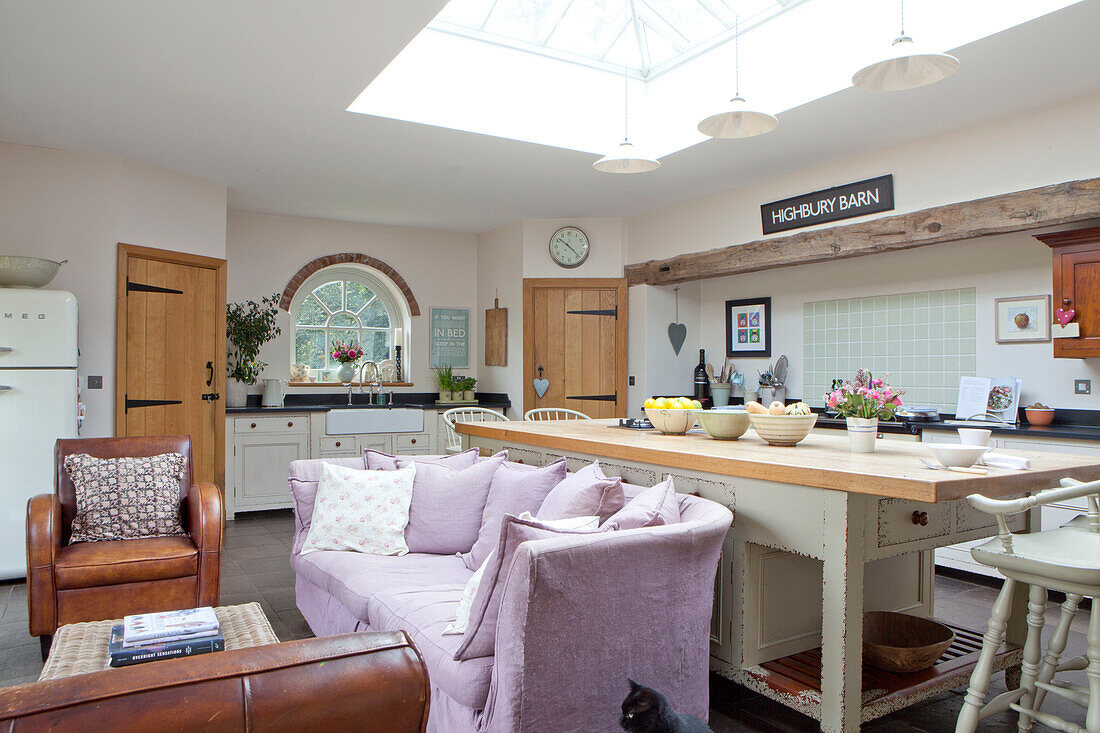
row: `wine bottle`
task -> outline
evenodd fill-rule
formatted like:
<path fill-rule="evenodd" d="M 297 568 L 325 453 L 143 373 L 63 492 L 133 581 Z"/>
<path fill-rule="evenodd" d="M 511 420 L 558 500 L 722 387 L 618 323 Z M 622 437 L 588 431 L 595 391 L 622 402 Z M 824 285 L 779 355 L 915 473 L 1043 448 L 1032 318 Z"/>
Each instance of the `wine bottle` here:
<path fill-rule="evenodd" d="M 706 371 L 705 349 L 699 349 L 700 361 L 694 371 L 694 398 L 701 401 L 709 397 L 709 378 Z"/>

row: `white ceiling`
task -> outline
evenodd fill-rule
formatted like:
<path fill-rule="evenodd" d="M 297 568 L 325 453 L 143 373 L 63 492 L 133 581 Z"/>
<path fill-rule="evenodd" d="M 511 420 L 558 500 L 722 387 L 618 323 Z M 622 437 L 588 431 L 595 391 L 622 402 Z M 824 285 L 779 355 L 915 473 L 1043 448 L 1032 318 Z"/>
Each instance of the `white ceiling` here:
<path fill-rule="evenodd" d="M 0 0 L 0 141 L 120 155 L 229 185 L 230 209 L 478 232 L 524 217 L 588 217 L 625 216 L 1041 106 L 1100 92 L 1100 54 L 1093 35 L 1100 24 L 1100 0 L 1089 0 L 957 50 L 963 70 L 943 83 L 905 93 L 880 94 L 850 89 L 782 114 L 780 128 L 767 136 L 741 141 L 710 141 L 662 159 L 662 169 L 644 176 L 610 176 L 593 171 L 589 154 L 345 112 L 352 99 L 436 14 L 446 0 L 186 0 L 108 0 L 78 4 L 69 0 Z"/>

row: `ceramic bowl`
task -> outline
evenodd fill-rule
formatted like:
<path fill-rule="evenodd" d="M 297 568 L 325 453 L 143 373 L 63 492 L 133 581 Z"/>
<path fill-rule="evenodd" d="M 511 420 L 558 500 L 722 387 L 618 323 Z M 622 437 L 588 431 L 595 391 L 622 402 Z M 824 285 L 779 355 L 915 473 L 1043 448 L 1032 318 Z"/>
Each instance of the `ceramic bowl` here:
<path fill-rule="evenodd" d="M 1025 412 L 1028 423 L 1035 426 L 1043 426 L 1050 425 L 1053 420 L 1055 410 L 1051 408 L 1025 408 Z"/>
<path fill-rule="evenodd" d="M 748 413 L 743 410 L 705 410 L 697 412 L 697 419 L 707 434 L 716 439 L 737 439 L 747 431 L 750 425 Z"/>
<path fill-rule="evenodd" d="M 819 415 L 777 415 L 748 413 L 748 418 L 759 437 L 771 445 L 782 446 L 793 446 L 803 440 L 814 426 Z"/>
<path fill-rule="evenodd" d="M 895 612 L 865 612 L 863 622 L 863 650 L 865 663 L 878 669 L 896 673 L 909 673 L 930 668 L 939 659 L 955 639 L 955 632 L 945 625 L 929 619 Z"/>
<path fill-rule="evenodd" d="M 49 283 L 57 273 L 59 269 L 68 260 L 60 262 L 34 257 L 0 255 L 0 287 L 27 288 L 37 288 L 42 287 Z"/>
<path fill-rule="evenodd" d="M 972 446 L 956 444 L 939 444 L 932 443 L 925 445 L 942 465 L 950 467 L 969 467 L 974 465 L 991 448 L 987 446 Z"/>
<path fill-rule="evenodd" d="M 684 434 L 696 424 L 696 409 L 667 409 L 645 408 L 645 413 L 655 429 L 666 434 Z"/>

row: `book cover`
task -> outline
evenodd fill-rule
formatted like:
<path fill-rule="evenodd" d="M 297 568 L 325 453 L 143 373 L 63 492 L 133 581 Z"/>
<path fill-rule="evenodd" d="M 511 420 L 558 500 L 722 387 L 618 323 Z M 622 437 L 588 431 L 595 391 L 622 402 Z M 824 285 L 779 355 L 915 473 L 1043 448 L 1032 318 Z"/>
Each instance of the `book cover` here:
<path fill-rule="evenodd" d="M 145 646 L 128 648 L 123 646 L 124 625 L 115 625 L 112 630 L 108 651 L 110 666 L 115 667 L 125 666 L 163 659 L 190 656 L 225 650 L 225 641 L 222 635 L 209 636 L 202 639 L 157 643 L 151 643 Z"/>
<path fill-rule="evenodd" d="M 220 624 L 212 607 L 201 607 L 174 611 L 126 616 L 124 620 L 124 638 L 130 643 L 196 634 L 218 630 Z"/>

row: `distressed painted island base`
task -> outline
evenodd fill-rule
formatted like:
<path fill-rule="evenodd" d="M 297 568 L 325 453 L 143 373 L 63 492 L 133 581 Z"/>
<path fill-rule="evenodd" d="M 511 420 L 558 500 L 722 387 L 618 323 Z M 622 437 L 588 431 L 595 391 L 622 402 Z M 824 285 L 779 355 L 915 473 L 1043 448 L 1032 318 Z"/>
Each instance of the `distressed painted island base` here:
<path fill-rule="evenodd" d="M 932 616 L 934 548 L 994 535 L 993 518 L 969 507 L 944 472 L 927 471 L 928 479 L 907 467 L 899 478 L 899 496 L 889 496 L 889 478 L 880 467 L 873 492 L 866 489 L 854 468 L 844 480 L 844 466 L 855 463 L 842 436 L 809 436 L 810 448 L 823 457 L 837 451 L 829 470 L 796 472 L 791 465 L 808 457 L 801 447 L 771 449 L 752 435 L 724 444 L 699 436 L 653 436 L 612 429 L 606 421 L 570 421 L 571 425 L 508 423 L 459 425 L 470 443 L 492 452 L 507 449 L 511 459 L 538 466 L 564 455 L 571 471 L 597 459 L 605 472 L 647 486 L 672 473 L 678 492 L 698 494 L 727 505 L 736 515 L 719 563 L 712 620 L 711 665 L 715 671 L 820 721 L 821 729 L 830 733 L 857 732 L 863 723 L 948 689 L 965 686 L 974 659 L 973 648 L 981 632 L 962 629 L 957 643 L 931 672 L 894 677 L 887 686 L 881 673 L 865 674 L 862 663 L 862 615 L 865 610 L 893 610 Z M 968 476 L 965 492 L 977 491 L 992 496 L 1008 496 L 1054 485 L 1061 476 L 1100 477 L 1100 466 L 1073 456 L 1032 455 L 1036 469 L 1027 476 L 994 469 L 978 483 Z M 879 466 L 916 464 L 923 452 L 917 444 L 893 443 L 879 447 Z M 1026 627 L 1019 622 L 1010 626 L 995 669 L 1018 667 Z M 714 458 L 720 450 L 722 459 L 701 462 L 729 473 L 703 472 L 688 468 L 702 451 Z M 773 458 L 783 482 L 762 479 L 761 455 Z M 1037 511 L 1011 517 L 1014 532 L 1038 525 Z M 812 484 L 845 481 L 845 490 Z M 1026 593 L 1017 602 L 1026 607 Z"/>

